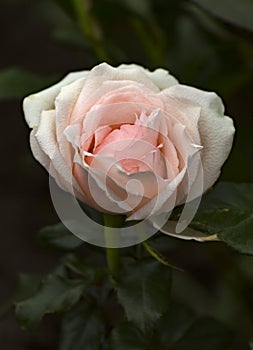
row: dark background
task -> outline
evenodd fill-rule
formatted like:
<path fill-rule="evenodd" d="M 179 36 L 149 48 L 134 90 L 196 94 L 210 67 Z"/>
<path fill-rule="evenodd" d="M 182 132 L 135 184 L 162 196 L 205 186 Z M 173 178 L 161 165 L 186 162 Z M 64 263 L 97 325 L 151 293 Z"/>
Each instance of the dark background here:
<path fill-rule="evenodd" d="M 0 58 L 1 146 L 1 194 L 0 201 L 1 224 L 0 272 L 1 276 L 0 293 L 0 303 L 8 300 L 15 291 L 18 272 L 35 273 L 46 271 L 59 259 L 59 254 L 41 247 L 36 240 L 36 235 L 40 228 L 58 221 L 49 196 L 47 173 L 32 157 L 29 147 L 29 130 L 24 120 L 22 109 L 22 97 L 52 83 L 70 71 L 88 69 L 100 62 L 103 57 L 96 58 L 96 47 L 101 45 L 107 52 L 109 62 L 116 65 L 125 62 L 137 62 L 151 69 L 161 66 L 170 70 L 181 82 L 207 90 L 214 90 L 223 97 L 227 113 L 234 118 L 237 130 L 233 151 L 224 168 L 222 180 L 248 182 L 253 180 L 253 145 L 252 141 L 253 109 L 253 37 L 252 30 L 242 15 L 241 22 L 224 16 L 219 18 L 189 1 L 142 1 L 138 2 L 109 0 L 90 1 L 89 15 L 95 31 L 101 34 L 90 38 L 80 28 L 70 1 L 28 0 L 1 0 L 0 11 L 0 30 L 1 54 Z M 253 286 L 252 261 L 251 257 L 241 257 L 228 248 L 215 244 L 180 243 L 172 241 L 168 255 L 173 262 L 185 268 L 194 282 L 189 282 L 189 297 L 200 294 L 197 307 L 233 324 L 239 321 L 252 337 L 253 307 L 245 302 L 246 295 Z M 21 332 L 12 313 L 0 321 L 0 348 L 4 350 L 41 349 L 56 349 L 59 329 L 58 317 L 47 317 L 40 328 L 33 332 Z M 179 277 L 176 287 L 180 293 L 184 288 Z M 247 283 L 242 286 L 241 279 L 246 279 Z M 203 290 L 199 294 L 199 284 Z"/>

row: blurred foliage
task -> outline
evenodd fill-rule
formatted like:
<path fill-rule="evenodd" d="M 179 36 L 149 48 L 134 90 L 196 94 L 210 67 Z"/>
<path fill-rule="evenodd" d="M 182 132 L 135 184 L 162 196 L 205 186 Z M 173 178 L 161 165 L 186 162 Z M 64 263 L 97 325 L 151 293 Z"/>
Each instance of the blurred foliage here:
<path fill-rule="evenodd" d="M 253 253 L 252 185 L 247 182 L 253 181 L 253 143 L 252 139 L 253 115 L 252 99 L 253 87 L 253 0 L 167 0 L 41 0 L 35 1 L 23 0 L 22 4 L 27 10 L 35 23 L 48 31 L 48 41 L 63 50 L 63 55 L 71 52 L 76 59 L 68 63 L 69 70 L 87 69 L 104 60 L 115 65 L 125 62 L 135 62 L 152 69 L 160 66 L 166 68 L 184 84 L 215 91 L 222 97 L 235 120 L 237 132 L 233 151 L 222 172 L 222 180 L 246 183 L 242 184 L 221 184 L 206 196 L 192 226 L 202 232 L 215 233 L 234 249 L 219 243 L 207 243 L 203 246 L 166 237 L 158 234 L 150 241 L 150 247 L 161 252 L 166 257 L 158 256 L 165 261 L 184 269 L 184 273 L 157 263 L 142 246 L 122 250 L 121 278 L 115 281 L 117 293 L 113 293 L 113 287 L 109 284 L 103 249 L 93 247 L 83 250 L 84 244 L 65 229 L 63 225 L 48 226 L 39 232 L 39 242 L 64 253 L 75 251 L 75 254 L 63 255 L 57 267 L 44 276 L 30 276 L 22 274 L 19 279 L 18 293 L 8 305 L 15 304 L 17 317 L 22 327 L 27 329 L 35 327 L 45 314 L 64 311 L 60 344 L 60 350 L 78 349 L 127 350 L 167 349 L 178 350 L 249 350 L 253 339 L 253 257 L 240 255 L 233 249 L 249 254 Z M 60 61 L 63 57 L 52 57 L 46 50 L 41 60 L 35 62 L 31 74 L 28 59 L 27 66 L 3 67 L 0 71 L 0 100 L 19 99 L 49 85 L 65 72 L 57 69 L 46 76 L 41 68 L 42 62 L 47 65 L 50 60 Z M 19 7 L 19 0 L 3 0 L 4 6 Z M 28 27 L 27 35 L 34 30 Z"/>
<path fill-rule="evenodd" d="M 30 330 L 38 326 L 38 321 L 48 313 L 64 312 L 59 350 L 88 348 L 105 350 L 114 349 L 160 350 L 164 349 L 183 350 L 225 350 L 250 350 L 248 340 L 253 335 L 252 330 L 253 319 L 252 308 L 253 275 L 251 267 L 252 261 L 239 255 L 231 256 L 229 250 L 223 246 L 218 248 L 205 245 L 204 256 L 197 256 L 196 263 L 201 266 L 204 262 L 203 270 L 204 274 L 201 278 L 197 270 L 190 271 L 188 260 L 186 264 L 187 268 L 184 272 L 164 266 L 150 257 L 149 252 L 140 246 L 121 250 L 122 265 L 118 276 L 111 285 L 105 263 L 104 249 L 93 247 L 84 255 L 80 247 L 72 254 L 63 255 L 56 267 L 46 275 L 38 276 L 20 275 L 18 291 L 14 299 L 17 318 L 22 328 Z M 177 241 L 172 250 L 181 256 L 183 248 L 189 249 L 186 242 Z M 213 260 L 212 264 L 217 269 L 215 276 L 208 275 L 208 266 L 205 255 Z M 156 235 L 151 241 L 164 247 L 164 236 Z M 211 291 L 209 285 L 210 279 L 215 278 L 215 290 Z M 66 244 L 66 230 L 62 229 L 62 237 Z M 69 240 L 69 250 L 73 249 L 71 240 Z M 172 239 L 166 237 L 166 245 Z M 238 324 L 238 317 L 242 317 L 240 324 Z M 219 266 L 222 255 L 223 265 Z M 58 226 L 58 239 L 61 231 Z M 52 228 L 52 238 L 54 233 Z"/>
<path fill-rule="evenodd" d="M 238 6 L 238 2 L 234 0 L 225 0 L 221 1 L 217 0 L 193 0 L 193 2 L 197 4 L 202 8 L 213 15 L 220 19 L 233 25 L 241 27 L 247 29 L 245 30 L 253 31 L 252 12 L 253 14 L 253 4 L 251 0 L 240 0 L 240 6 Z"/>
<path fill-rule="evenodd" d="M 27 95 L 47 87 L 51 85 L 56 79 L 55 76 L 50 78 L 42 77 L 38 75 L 22 69 L 14 67 L 0 70 L 0 100 L 7 100 L 15 98 L 21 98 Z"/>

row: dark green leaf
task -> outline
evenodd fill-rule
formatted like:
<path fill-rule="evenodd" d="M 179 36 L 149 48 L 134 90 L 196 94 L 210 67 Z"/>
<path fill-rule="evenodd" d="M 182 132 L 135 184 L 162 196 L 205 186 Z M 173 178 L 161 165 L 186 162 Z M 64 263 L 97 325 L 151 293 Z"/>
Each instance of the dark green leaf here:
<path fill-rule="evenodd" d="M 236 209 L 220 208 L 222 209 L 217 208 L 196 216 L 196 217 L 191 226 L 198 230 L 206 232 L 209 234 L 219 233 L 228 227 L 232 227 L 243 221 L 249 217 L 249 213 L 247 212 L 240 211 Z"/>
<path fill-rule="evenodd" d="M 64 256 L 62 260 L 63 265 L 68 269 L 73 272 L 80 275 L 84 276 L 87 285 L 84 292 L 85 297 L 88 296 L 95 300 L 97 304 L 103 304 L 106 300 L 110 291 L 111 291 L 111 286 L 108 280 L 108 274 L 106 269 L 100 266 L 94 266 L 85 260 L 85 263 L 77 256 L 73 254 L 69 254 Z"/>
<path fill-rule="evenodd" d="M 86 276 L 88 276 L 92 279 L 93 278 L 95 273 L 94 269 L 93 269 L 82 261 L 80 258 L 73 254 L 69 254 L 65 256 L 64 256 L 62 260 L 63 264 L 70 270 L 73 272 Z"/>
<path fill-rule="evenodd" d="M 214 320 L 210 318 L 200 318 L 194 322 L 181 339 L 176 342 L 174 346 L 171 347 L 171 350 L 240 350 L 250 350 L 247 344 L 237 339 L 236 338 L 232 330 L 231 330 L 221 322 Z"/>
<path fill-rule="evenodd" d="M 62 325 L 60 345 L 60 350 L 100 350 L 103 339 L 104 329 L 105 323 L 100 313 L 94 306 L 76 308 L 67 313 L 63 320 Z"/>
<path fill-rule="evenodd" d="M 39 287 L 42 277 L 43 276 L 37 275 L 20 274 L 18 277 L 18 282 L 17 289 L 15 295 L 10 298 L 7 302 L 1 305 L 0 306 L 0 318 L 4 317 L 6 315 L 16 302 L 26 299 L 33 295 Z"/>
<path fill-rule="evenodd" d="M 201 204 L 194 219 L 186 229 L 178 235 L 176 232 L 177 221 L 168 221 L 160 230 L 165 233 L 170 234 L 174 233 L 174 236 L 189 239 L 189 238 L 201 241 L 221 239 L 229 245 L 242 253 L 249 254 L 253 254 L 253 221 L 252 217 L 253 207 L 253 183 L 243 183 L 243 184 L 224 182 L 219 184 L 212 190 L 202 198 Z M 181 214 L 177 213 L 177 220 Z"/>
<path fill-rule="evenodd" d="M 25 97 L 25 96 L 43 88 L 51 84 L 56 78 L 44 78 L 32 73 L 25 70 L 18 68 L 14 67 L 12 68 L 8 68 L 0 70 L 0 100 L 5 100 Z"/>
<path fill-rule="evenodd" d="M 226 208 L 237 209 L 241 211 L 253 211 L 253 183 L 240 183 L 224 182 L 220 182 L 208 193 L 202 198 L 201 204 L 199 209 L 200 213 L 205 212 L 208 210 L 220 208 Z"/>
<path fill-rule="evenodd" d="M 43 277 L 40 275 L 36 275 L 20 274 L 18 277 L 18 284 L 15 299 L 16 302 L 21 301 L 30 297 L 37 291 L 40 285 L 41 281 Z"/>
<path fill-rule="evenodd" d="M 231 329 L 221 322 L 208 317 L 200 318 L 189 308 L 182 304 L 176 303 L 172 303 L 164 316 L 158 321 L 157 328 L 155 335 L 156 343 L 161 344 L 161 349 L 180 350 L 248 350 L 248 347 L 245 341 L 239 339 L 235 333 Z"/>
<path fill-rule="evenodd" d="M 203 197 L 202 202 L 197 215 L 191 225 L 194 228 L 210 234 L 217 233 L 219 238 L 235 249 L 242 253 L 249 254 L 253 254 L 253 184 L 251 183 L 240 184 L 230 183 L 220 183 L 210 193 Z"/>
<path fill-rule="evenodd" d="M 17 318 L 22 328 L 32 328 L 36 326 L 44 315 L 50 313 L 65 311 L 67 310 L 79 300 L 85 287 L 83 281 L 77 280 L 70 280 L 56 274 L 50 274 L 41 282 L 40 286 L 32 296 L 16 303 L 16 312 Z"/>
<path fill-rule="evenodd" d="M 248 216 L 248 217 L 241 221 L 236 225 L 223 230 L 219 235 L 220 238 L 229 245 L 237 250 L 242 253 L 247 254 L 253 254 L 253 214 L 252 214 Z"/>
<path fill-rule="evenodd" d="M 67 251 L 72 250 L 82 245 L 84 242 L 78 238 L 67 229 L 62 223 L 59 223 L 54 225 L 45 227 L 44 228 L 40 230 L 39 237 L 39 241 L 44 244 L 51 247 L 61 250 Z"/>
<path fill-rule="evenodd" d="M 118 282 L 116 288 L 119 302 L 121 303 L 126 313 L 127 319 L 133 322 L 144 331 L 154 325 L 154 324 L 167 309 L 170 301 L 171 277 L 171 269 L 155 261 L 150 262 L 148 261 L 139 261 L 127 265 L 121 274 L 122 278 Z"/>
<path fill-rule="evenodd" d="M 223 21 L 231 24 L 248 30 L 253 31 L 253 4 L 252 0 L 240 0 L 240 3 L 236 0 L 191 0 L 196 4 L 214 16 L 222 20 Z"/>
<path fill-rule="evenodd" d="M 112 343 L 113 349 L 118 350 L 146 350 L 149 348 L 148 345 L 148 339 L 145 338 L 145 336 L 140 329 L 137 328 L 134 324 L 129 322 L 125 322 L 113 329 L 112 334 Z"/>
<path fill-rule="evenodd" d="M 174 344 L 180 339 L 181 339 L 191 326 L 196 317 L 194 313 L 187 307 L 181 304 L 177 303 L 172 303 L 169 307 L 168 311 L 163 315 L 159 321 L 157 326 L 157 330 L 155 336 L 159 342 L 165 346 L 170 347 Z"/>

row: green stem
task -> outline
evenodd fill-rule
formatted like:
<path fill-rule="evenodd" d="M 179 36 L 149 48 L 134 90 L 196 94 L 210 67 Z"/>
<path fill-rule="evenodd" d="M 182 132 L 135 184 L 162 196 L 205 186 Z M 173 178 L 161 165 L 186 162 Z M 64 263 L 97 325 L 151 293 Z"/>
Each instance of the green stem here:
<path fill-rule="evenodd" d="M 106 253 L 108 269 L 112 276 L 116 277 L 119 271 L 120 265 L 120 257 L 119 248 L 110 248 L 111 245 L 117 245 L 117 237 L 115 237 L 115 233 L 115 229 L 120 228 L 122 225 L 122 217 L 120 216 L 112 215 L 108 214 L 104 214 L 104 225 L 105 241 L 108 246 L 106 249 Z M 112 228 L 113 230 L 114 232 L 112 232 Z"/>
<path fill-rule="evenodd" d="M 117 276 L 119 268 L 119 256 L 120 258 L 119 252 L 117 248 L 106 248 L 107 263 L 109 271 L 113 276 Z"/>
<path fill-rule="evenodd" d="M 72 0 L 73 2 L 74 7 L 77 19 L 79 26 L 82 31 L 82 32 L 87 39 L 89 43 L 89 44 L 97 58 L 102 61 L 110 61 L 109 57 L 106 52 L 102 44 L 99 31 L 97 26 L 93 19 L 91 13 L 90 15 L 89 7 L 87 3 L 87 0 Z"/>

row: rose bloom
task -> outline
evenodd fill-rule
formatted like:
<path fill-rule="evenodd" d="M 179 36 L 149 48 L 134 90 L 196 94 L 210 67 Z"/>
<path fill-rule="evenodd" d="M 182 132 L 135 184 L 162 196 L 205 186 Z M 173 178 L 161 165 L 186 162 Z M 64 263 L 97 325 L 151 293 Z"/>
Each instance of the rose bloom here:
<path fill-rule="evenodd" d="M 25 98 L 24 103 L 24 111 L 26 120 L 31 129 L 30 142 L 33 155 L 48 171 L 62 189 L 73 194 L 80 200 L 102 212 L 126 215 L 128 220 L 141 220 L 153 215 L 171 211 L 176 206 L 199 196 L 214 184 L 220 174 L 220 170 L 231 149 L 234 132 L 232 119 L 224 115 L 224 107 L 220 98 L 214 92 L 206 92 L 192 87 L 179 84 L 177 80 L 165 70 L 159 68 L 152 72 L 137 65 L 121 65 L 115 68 L 103 62 L 91 70 L 71 73 L 54 86 Z M 195 192 L 189 194 L 194 186 Z"/>

